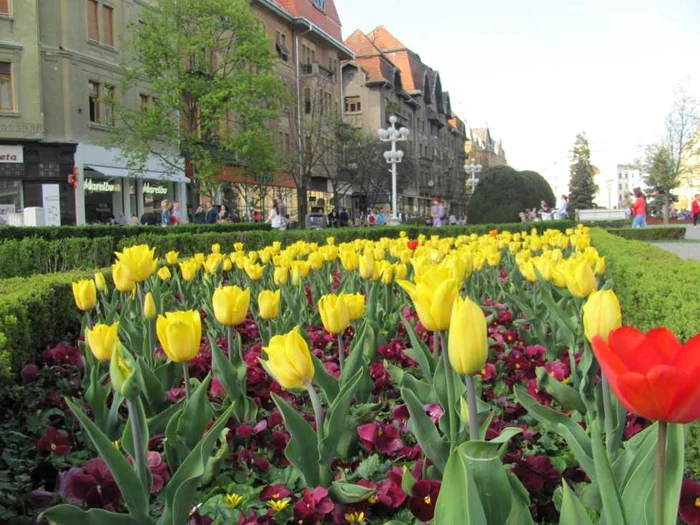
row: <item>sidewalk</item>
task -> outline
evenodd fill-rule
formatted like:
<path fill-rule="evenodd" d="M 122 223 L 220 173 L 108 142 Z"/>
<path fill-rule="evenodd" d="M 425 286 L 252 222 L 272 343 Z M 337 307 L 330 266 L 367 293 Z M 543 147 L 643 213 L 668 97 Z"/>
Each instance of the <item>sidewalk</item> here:
<path fill-rule="evenodd" d="M 654 242 L 653 245 L 667 250 L 675 254 L 684 259 L 692 259 L 700 261 L 700 228 L 695 228 L 691 226 L 686 227 L 686 240 L 694 242 Z"/>

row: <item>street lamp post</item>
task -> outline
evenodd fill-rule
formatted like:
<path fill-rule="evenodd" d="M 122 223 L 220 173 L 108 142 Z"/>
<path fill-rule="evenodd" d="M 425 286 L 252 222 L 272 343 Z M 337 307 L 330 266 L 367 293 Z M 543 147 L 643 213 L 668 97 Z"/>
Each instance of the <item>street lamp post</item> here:
<path fill-rule="evenodd" d="M 407 141 L 410 133 L 408 129 L 404 127 L 397 129 L 396 124 L 398 120 L 396 116 L 392 115 L 389 119 L 391 127 L 384 129 L 378 129 L 379 141 L 391 143 L 391 150 L 385 152 L 384 157 L 387 163 L 391 165 L 390 172 L 392 175 L 392 214 L 390 222 L 393 224 L 399 224 L 398 214 L 397 195 L 397 164 L 402 162 L 404 156 L 404 152 L 396 148 L 396 142 Z"/>
<path fill-rule="evenodd" d="M 470 164 L 465 164 L 464 168 L 466 172 L 471 173 L 471 177 L 470 181 L 471 187 L 471 195 L 474 195 L 475 189 L 479 182 L 479 179 L 474 176 L 482 171 L 482 165 L 476 164 L 473 158 Z"/>

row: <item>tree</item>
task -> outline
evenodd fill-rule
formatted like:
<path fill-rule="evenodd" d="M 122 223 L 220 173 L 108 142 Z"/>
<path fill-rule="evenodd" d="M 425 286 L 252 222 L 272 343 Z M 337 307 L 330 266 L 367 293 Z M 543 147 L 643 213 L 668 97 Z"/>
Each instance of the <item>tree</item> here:
<path fill-rule="evenodd" d="M 183 167 L 170 160 L 170 155 L 184 155 L 198 190 L 210 194 L 219 188 L 218 176 L 224 166 L 243 166 L 252 177 L 269 173 L 275 168 L 274 147 L 266 123 L 278 115 L 282 83 L 272 71 L 275 59 L 265 32 L 251 11 L 248 0 L 159 0 L 157 7 L 143 9 L 138 23 L 131 26 L 130 49 L 133 60 L 125 64 L 123 86 L 126 96 L 134 99 L 142 93 L 154 93 L 153 97 L 142 98 L 137 108 L 127 104 L 117 108 L 118 122 L 112 142 L 122 147 L 130 167 L 142 170 L 149 155 L 157 155 L 172 171 Z"/>
<path fill-rule="evenodd" d="M 594 207 L 593 201 L 597 188 L 594 179 L 594 175 L 595 171 L 590 159 L 590 147 L 587 139 L 585 133 L 579 133 L 574 144 L 572 158 L 570 168 L 570 181 L 569 185 L 570 201 L 570 210 L 589 209 Z"/>
<path fill-rule="evenodd" d="M 692 162 L 693 156 L 699 154 L 695 149 L 700 131 L 700 111 L 698 99 L 687 93 L 685 85 L 681 84 L 677 89 L 674 103 L 666 118 L 664 135 L 659 142 L 645 147 L 643 160 L 641 164 L 646 175 L 646 183 L 651 186 L 663 197 L 663 209 L 664 223 L 669 224 L 669 208 L 672 200 L 670 192 L 683 182 L 692 183 L 694 178 L 697 174 L 698 166 Z"/>

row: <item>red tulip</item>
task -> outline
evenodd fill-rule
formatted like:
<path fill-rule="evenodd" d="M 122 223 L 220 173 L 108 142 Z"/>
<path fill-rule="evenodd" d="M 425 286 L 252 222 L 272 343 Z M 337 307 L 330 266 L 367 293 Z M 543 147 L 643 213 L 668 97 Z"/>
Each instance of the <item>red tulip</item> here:
<path fill-rule="evenodd" d="M 610 333 L 608 344 L 600 335 L 592 340 L 593 350 L 613 392 L 628 411 L 650 420 L 685 424 L 700 418 L 700 391 L 697 387 L 697 379 L 700 375 L 700 336 L 694 337 L 683 346 L 667 328 L 655 328 L 645 334 L 631 327 L 622 327 Z"/>
<path fill-rule="evenodd" d="M 411 250 L 415 250 L 417 249 L 419 245 L 419 241 L 415 240 L 411 240 L 407 242 L 407 247 Z"/>

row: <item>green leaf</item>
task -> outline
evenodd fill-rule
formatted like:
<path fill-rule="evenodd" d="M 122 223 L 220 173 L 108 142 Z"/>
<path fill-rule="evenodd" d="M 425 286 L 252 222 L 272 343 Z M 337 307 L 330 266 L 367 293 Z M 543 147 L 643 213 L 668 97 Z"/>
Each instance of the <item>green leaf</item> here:
<path fill-rule="evenodd" d="M 513 390 L 517 399 L 524 408 L 543 425 L 545 429 L 550 429 L 564 439 L 580 465 L 592 480 L 596 480 L 596 471 L 593 463 L 591 441 L 587 434 L 576 422 L 559 412 L 542 406 L 520 386 L 515 386 Z"/>
<path fill-rule="evenodd" d="M 216 339 L 210 335 L 209 339 L 211 347 L 212 359 L 212 370 L 216 378 L 223 387 L 234 406 L 234 413 L 238 423 L 244 422 L 246 382 L 245 381 L 245 364 L 241 365 L 244 367 L 242 379 L 241 375 L 234 365 L 226 357 L 216 342 Z"/>
<path fill-rule="evenodd" d="M 405 494 L 411 495 L 413 488 L 417 481 L 410 470 L 405 466 L 404 467 L 401 482 L 401 487 Z"/>
<path fill-rule="evenodd" d="M 137 380 L 141 389 L 142 396 L 144 397 L 149 408 L 149 414 L 157 414 L 167 401 L 167 393 L 163 386 L 151 368 L 145 363 L 143 359 L 137 359 L 135 365 L 138 371 Z"/>
<path fill-rule="evenodd" d="M 672 523 L 676 518 L 679 501 L 684 468 L 684 458 L 685 442 L 684 425 L 676 424 L 669 424 L 668 426 L 664 483 L 664 523 Z"/>
<path fill-rule="evenodd" d="M 321 388 L 329 404 L 332 403 L 337 396 L 340 390 L 339 382 L 328 372 L 323 364 L 315 355 L 311 354 L 311 358 L 314 366 L 314 377 L 313 382 Z"/>
<path fill-rule="evenodd" d="M 67 504 L 64 504 L 52 507 L 41 514 L 40 520 L 42 522 L 44 518 L 58 525 L 68 524 L 67 525 L 78 523 L 82 525 L 138 525 L 146 522 L 138 520 L 127 514 L 119 514 L 107 511 L 103 509 L 96 509 L 84 510 L 76 506 Z"/>
<path fill-rule="evenodd" d="M 513 503 L 506 525 L 534 525 L 530 511 L 530 500 L 528 492 L 517 477 L 511 472 L 507 472 L 509 482 L 511 487 Z"/>
<path fill-rule="evenodd" d="M 593 525 L 586 511 L 574 492 L 569 488 L 568 483 L 564 480 L 562 484 L 563 495 L 563 499 L 560 517 L 559 525 Z"/>
<path fill-rule="evenodd" d="M 162 385 L 166 392 L 176 386 L 182 377 L 182 368 L 179 363 L 176 363 L 171 361 L 167 361 L 156 367 L 154 373 Z"/>
<path fill-rule="evenodd" d="M 140 440 L 142 445 L 141 458 L 147 458 L 149 435 L 144 407 L 139 396 L 134 402 L 127 400 L 127 404 L 129 411 L 128 425 L 125 426 L 124 432 L 124 436 L 132 439 L 126 439 L 122 438 L 122 446 L 134 461 L 134 466 L 136 463 L 136 455 L 139 451 L 135 449 L 133 438 L 133 427 L 132 423 L 134 418 L 138 423 L 137 427 L 140 429 Z M 152 482 L 151 471 L 146 468 L 145 475 L 145 479 L 141 479 L 145 491 L 149 494 Z"/>
<path fill-rule="evenodd" d="M 344 504 L 352 504 L 359 503 L 368 499 L 377 491 L 375 489 L 345 482 L 338 481 L 334 481 L 331 486 L 329 492 L 333 500 L 336 502 Z"/>
<path fill-rule="evenodd" d="M 575 410 L 582 414 L 586 414 L 587 410 L 578 392 L 572 387 L 563 384 L 553 377 L 549 375 L 544 367 L 537 367 L 536 371 L 537 381 L 539 388 L 544 390 L 549 394 L 566 410 Z"/>
<path fill-rule="evenodd" d="M 471 474 L 466 457 L 457 449 L 452 452 L 445 468 L 440 492 L 435 510 L 435 525 L 484 525 L 488 523 L 474 479 Z"/>
<path fill-rule="evenodd" d="M 408 409 L 410 416 L 409 426 L 425 454 L 433 463 L 440 472 L 444 472 L 448 460 L 450 447 L 448 443 L 440 436 L 434 423 L 426 413 L 423 404 L 409 388 L 401 388 L 401 395 Z"/>
<path fill-rule="evenodd" d="M 77 404 L 70 400 L 66 399 L 68 406 L 79 421 L 83 429 L 109 468 L 122 493 L 125 503 L 133 517 L 146 523 L 149 511 L 149 499 L 135 471 L 122 454 L 109 439 L 87 416 Z"/>
<path fill-rule="evenodd" d="M 190 515 L 201 477 L 205 474 L 207 463 L 224 426 L 232 416 L 233 406 L 229 406 L 210 429 L 201 439 L 184 460 L 167 485 L 165 495 L 165 506 L 162 516 L 158 521 L 158 525 L 177 525 L 186 523 Z"/>
<path fill-rule="evenodd" d="M 363 374 L 363 370 L 359 369 L 355 375 L 341 390 L 329 407 L 323 424 L 324 428 L 323 438 L 319 444 L 320 450 L 320 464 L 324 469 L 329 467 L 331 462 L 337 455 L 338 444 L 344 432 L 348 432 L 345 425 L 350 403 L 350 401 L 354 394 L 355 389 Z"/>
<path fill-rule="evenodd" d="M 615 481 L 605 448 L 603 445 L 598 421 L 594 420 L 591 424 L 592 437 L 591 438 L 594 464 L 596 472 L 596 480 L 600 488 L 600 492 L 602 500 L 602 516 L 606 524 L 625 525 L 628 523 L 623 507 L 619 489 Z"/>
<path fill-rule="evenodd" d="M 318 437 L 310 425 L 296 410 L 291 407 L 280 397 L 272 393 L 272 398 L 282 415 L 290 435 L 290 440 L 285 450 L 285 457 L 302 473 L 307 487 L 317 487 L 320 483 Z"/>
<path fill-rule="evenodd" d="M 417 336 L 414 328 L 402 314 L 400 317 L 408 335 L 411 347 L 404 350 L 407 355 L 416 361 L 423 375 L 426 380 L 431 380 L 435 372 L 437 358 L 432 355 L 429 349 Z"/>
<path fill-rule="evenodd" d="M 359 478 L 369 479 L 379 470 L 381 463 L 380 457 L 374 454 L 362 460 L 358 466 L 355 472 Z"/>
<path fill-rule="evenodd" d="M 91 368 L 89 377 L 90 381 L 89 385 L 85 391 L 84 397 L 90 408 L 96 424 L 104 433 L 109 434 L 108 422 L 107 401 L 109 394 L 112 389 L 110 383 L 105 384 L 108 374 L 101 373 L 101 363 L 97 363 Z"/>

